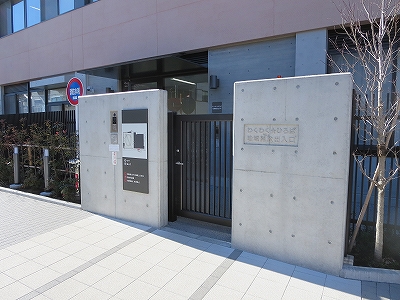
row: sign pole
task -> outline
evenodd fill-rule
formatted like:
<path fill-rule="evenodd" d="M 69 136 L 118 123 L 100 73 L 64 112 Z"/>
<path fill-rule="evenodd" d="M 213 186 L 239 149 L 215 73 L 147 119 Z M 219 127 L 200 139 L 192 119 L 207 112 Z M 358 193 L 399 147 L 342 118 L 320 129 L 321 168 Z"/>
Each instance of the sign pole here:
<path fill-rule="evenodd" d="M 66 93 L 69 103 L 75 107 L 76 130 L 76 134 L 80 133 L 79 132 L 79 111 L 78 104 L 79 96 L 83 96 L 84 90 L 82 82 L 79 78 L 75 77 L 74 77 L 69 80 L 69 81 L 66 88 Z"/>
<path fill-rule="evenodd" d="M 75 116 L 76 130 L 75 130 L 77 137 L 79 134 L 79 105 L 76 105 L 75 108 Z"/>
<path fill-rule="evenodd" d="M 70 104 L 75 107 L 75 132 L 77 139 L 77 144 L 78 154 L 79 152 L 79 109 L 78 102 L 79 96 L 82 96 L 84 92 L 83 84 L 81 80 L 76 77 L 72 77 L 69 81 L 66 88 L 66 92 L 67 98 Z"/>

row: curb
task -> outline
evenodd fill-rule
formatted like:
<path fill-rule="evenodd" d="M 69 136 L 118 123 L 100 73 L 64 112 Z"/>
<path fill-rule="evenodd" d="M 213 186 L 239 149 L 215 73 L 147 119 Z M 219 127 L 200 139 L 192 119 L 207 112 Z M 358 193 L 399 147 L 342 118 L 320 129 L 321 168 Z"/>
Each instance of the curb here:
<path fill-rule="evenodd" d="M 81 205 L 79 204 L 64 201 L 39 195 L 29 193 L 9 188 L 1 187 L 0 188 L 0 193 L 1 191 L 5 192 L 10 193 L 21 196 L 26 197 L 37 200 L 60 205 L 76 209 L 78 209 L 82 210 Z"/>
<path fill-rule="evenodd" d="M 400 270 L 385 269 L 366 267 L 362 267 L 345 265 L 340 272 L 339 276 L 347 279 L 351 279 L 363 281 L 369 281 L 385 283 L 389 283 L 400 284 Z"/>

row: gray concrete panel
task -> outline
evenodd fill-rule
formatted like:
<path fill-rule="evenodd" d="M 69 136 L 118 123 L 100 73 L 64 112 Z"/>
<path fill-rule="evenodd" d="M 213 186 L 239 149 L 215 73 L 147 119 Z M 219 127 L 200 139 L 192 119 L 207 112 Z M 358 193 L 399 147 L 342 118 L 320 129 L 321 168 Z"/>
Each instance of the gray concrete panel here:
<path fill-rule="evenodd" d="M 235 83 L 234 128 L 233 193 L 232 243 L 234 247 L 316 270 L 338 275 L 343 265 L 345 238 L 350 143 L 352 82 L 350 74 L 336 74 L 241 82 Z"/>
<path fill-rule="evenodd" d="M 286 38 L 278 39 L 249 44 L 239 45 L 224 48 L 214 49 L 209 51 L 209 75 L 217 75 L 220 81 L 218 89 L 210 89 L 209 94 L 209 112 L 211 114 L 212 102 L 222 102 L 222 113 L 232 113 L 233 109 L 233 86 L 236 81 L 253 80 L 269 78 L 275 78 L 279 75 L 285 77 L 290 77 L 295 75 L 295 63 L 296 41 L 295 36 Z"/>
<path fill-rule="evenodd" d="M 79 111 L 80 146 L 82 208 L 89 211 L 157 227 L 167 225 L 168 206 L 167 185 L 167 118 L 166 91 L 151 90 L 150 91 L 134 92 L 86 96 L 80 98 Z M 149 193 L 145 194 L 123 190 L 122 151 L 122 109 L 141 109 L 148 108 L 148 148 L 147 152 L 149 171 Z M 110 131 L 111 126 L 110 111 L 118 111 L 118 144 L 113 144 Z M 112 151 L 117 153 L 116 166 L 112 161 Z"/>
<path fill-rule="evenodd" d="M 326 74 L 327 68 L 327 50 L 328 44 L 327 29 L 318 29 L 318 30 L 296 33 L 296 52 L 295 75 L 298 76 L 313 75 L 322 74 Z"/>

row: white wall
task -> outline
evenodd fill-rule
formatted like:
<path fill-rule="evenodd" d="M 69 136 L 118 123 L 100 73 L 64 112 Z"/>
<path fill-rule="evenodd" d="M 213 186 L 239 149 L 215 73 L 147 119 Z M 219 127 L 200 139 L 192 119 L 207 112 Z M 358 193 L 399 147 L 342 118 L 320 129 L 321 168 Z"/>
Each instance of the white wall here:
<path fill-rule="evenodd" d="M 167 169 L 167 91 L 153 90 L 144 91 L 84 96 L 79 98 L 79 118 L 81 173 L 81 181 L 82 208 L 89 211 L 160 228 L 168 223 Z M 147 194 L 123 190 L 122 151 L 122 115 L 121 111 L 125 109 L 144 109 L 148 108 L 148 145 L 149 193 Z M 109 147 L 111 143 L 110 124 L 110 111 L 118 111 L 118 140 L 119 150 L 117 154 L 117 166 L 112 165 L 112 154 Z"/>
<path fill-rule="evenodd" d="M 342 268 L 344 254 L 350 143 L 352 82 L 350 74 L 324 75 L 241 82 L 235 83 L 234 96 L 234 134 L 232 243 L 233 247 L 264 255 L 279 260 L 337 275 Z M 271 134 L 272 144 L 266 145 L 268 138 L 266 125 L 272 125 L 276 132 Z M 280 142 L 275 142 L 276 136 Z"/>

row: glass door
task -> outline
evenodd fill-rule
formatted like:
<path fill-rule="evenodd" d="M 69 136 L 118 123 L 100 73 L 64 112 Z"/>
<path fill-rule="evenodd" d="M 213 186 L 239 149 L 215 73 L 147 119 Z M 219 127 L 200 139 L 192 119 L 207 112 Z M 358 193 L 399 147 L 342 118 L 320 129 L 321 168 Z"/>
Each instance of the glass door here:
<path fill-rule="evenodd" d="M 165 79 L 165 88 L 168 93 L 168 109 L 179 114 L 208 114 L 208 78 L 207 74 L 197 74 L 195 75 L 178 76 L 170 77 Z"/>

